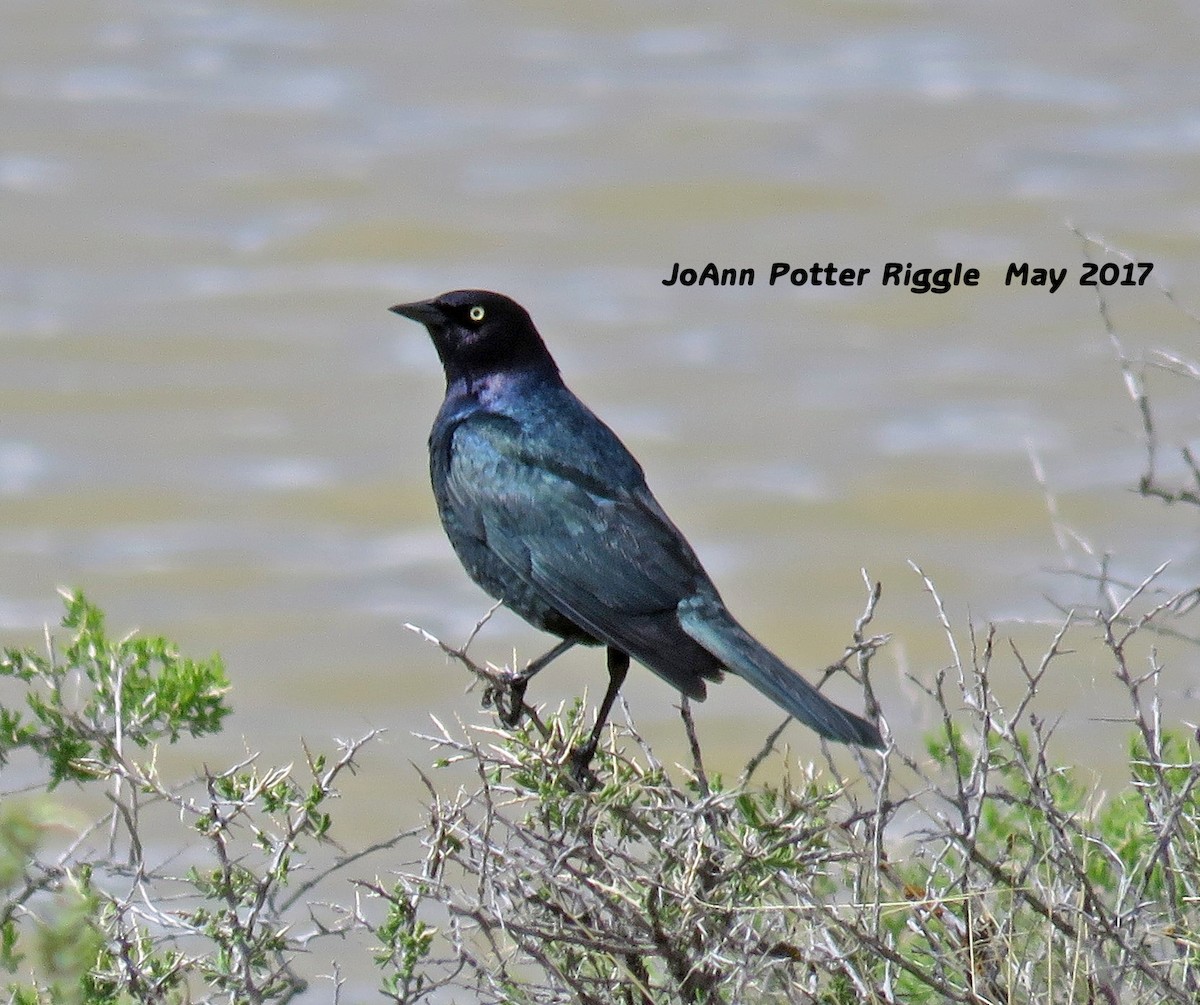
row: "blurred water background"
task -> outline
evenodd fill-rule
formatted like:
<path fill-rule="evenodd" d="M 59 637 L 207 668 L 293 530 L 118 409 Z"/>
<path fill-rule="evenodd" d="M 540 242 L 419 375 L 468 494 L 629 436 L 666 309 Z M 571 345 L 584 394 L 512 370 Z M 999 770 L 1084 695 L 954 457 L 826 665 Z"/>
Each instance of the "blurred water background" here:
<path fill-rule="evenodd" d="M 1086 250 L 1069 223 L 1156 267 L 1147 286 L 1108 291 L 1114 325 L 1131 354 L 1158 347 L 1197 356 L 1197 324 L 1154 285 L 1169 283 L 1184 306 L 1200 303 L 1200 12 L 1187 4 L 864 2 L 732 5 L 213 0 L 54 5 L 5 0 L 0 29 L 0 626 L 5 644 L 32 644 L 60 612 L 55 586 L 78 586 L 108 610 L 114 632 L 138 627 L 227 660 L 236 712 L 224 736 L 163 754 L 179 772 L 260 750 L 269 764 L 298 758 L 300 735 L 318 747 L 377 726 L 390 730 L 340 812 L 368 838 L 421 818 L 416 775 L 429 715 L 487 722 L 463 675 L 402 626 L 409 621 L 458 642 L 488 606 L 445 544 L 428 488 L 424 440 L 443 388 L 425 333 L 385 312 L 390 304 L 469 285 L 505 290 L 530 308 L 574 389 L 620 432 L 743 621 L 797 668 L 820 667 L 839 656 L 865 599 L 860 567 L 885 584 L 876 627 L 897 637 L 877 662 L 878 684 L 898 735 L 912 747 L 936 719 L 904 672 L 926 679 L 950 658 L 911 558 L 937 582 L 956 626 L 996 619 L 1036 656 L 1057 616 L 1045 594 L 1073 603 L 1091 588 L 1068 576 L 1029 453 L 1039 457 L 1064 519 L 1135 579 L 1170 558 L 1169 584 L 1200 579 L 1196 513 L 1138 500 L 1139 426 L 1091 291 L 1077 285 Z M 1125 727 L 1093 720 L 1124 711 L 1105 665 L 1086 652 L 1046 686 L 1045 705 L 1083 761 L 1103 772 L 1123 757 Z M 780 715 L 750 689 L 732 680 L 696 712 L 712 767 L 733 774 Z M 684 757 L 674 691 L 636 670 L 625 689 L 636 720 L 666 761 Z M 921 296 L 876 282 L 886 261 L 979 267 L 979 287 Z M 530 697 L 553 702 L 603 685 L 602 657 L 581 651 L 538 680 Z M 1151 385 L 1165 438 L 1196 436 L 1196 385 L 1156 374 Z M 861 288 L 766 285 L 774 261 L 873 269 Z M 475 644 L 479 657 L 535 656 L 548 641 L 513 618 L 498 616 Z M 1197 721 L 1195 649 L 1181 648 L 1164 683 L 1169 720 Z M 753 288 L 662 286 L 673 267 L 708 263 L 759 270 Z M 1070 270 L 1060 291 L 1003 285 L 1011 261 Z M 817 748 L 797 730 L 790 738 L 805 757 Z"/>

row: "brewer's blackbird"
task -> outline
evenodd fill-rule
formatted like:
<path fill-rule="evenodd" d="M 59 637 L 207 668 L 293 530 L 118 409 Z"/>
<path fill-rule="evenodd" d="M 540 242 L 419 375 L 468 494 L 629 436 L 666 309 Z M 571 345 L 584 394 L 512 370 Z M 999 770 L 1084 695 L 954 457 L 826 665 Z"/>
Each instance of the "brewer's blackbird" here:
<path fill-rule="evenodd" d="M 389 309 L 426 326 L 445 371 L 446 393 L 429 438 L 432 486 L 444 530 L 467 572 L 483 589 L 538 628 L 560 636 L 563 641 L 517 676 L 504 720 L 511 725 L 519 721 L 525 687 L 532 675 L 573 644 L 606 645 L 609 685 L 588 742 L 574 756 L 585 772 L 632 657 L 691 698 L 703 700 L 707 681 L 720 681 L 725 670 L 741 677 L 797 719 L 829 739 L 879 749 L 883 744 L 876 726 L 831 702 L 756 640 L 730 614 L 694 552 L 648 489 L 641 467 L 615 434 L 568 389 L 526 310 L 508 297 L 488 291 L 461 290 Z"/>

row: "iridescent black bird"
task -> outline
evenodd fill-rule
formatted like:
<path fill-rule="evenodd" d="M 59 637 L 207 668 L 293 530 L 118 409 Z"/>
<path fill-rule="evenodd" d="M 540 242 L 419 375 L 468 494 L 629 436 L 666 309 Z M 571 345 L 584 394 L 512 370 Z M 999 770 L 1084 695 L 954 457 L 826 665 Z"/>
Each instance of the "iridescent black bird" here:
<path fill-rule="evenodd" d="M 882 748 L 881 734 L 873 724 L 831 702 L 750 635 L 730 614 L 693 550 L 648 489 L 640 465 L 612 431 L 567 388 L 528 313 L 512 299 L 490 291 L 462 290 L 390 309 L 427 327 L 446 374 L 446 394 L 429 439 L 432 484 L 442 524 L 463 566 L 479 586 L 535 626 L 564 640 L 519 675 L 505 719 L 510 725 L 519 720 L 525 687 L 532 675 L 575 643 L 606 645 L 609 682 L 590 740 L 574 755 L 582 770 L 590 761 L 632 656 L 690 698 L 703 700 L 707 681 L 720 681 L 725 670 L 742 677 L 794 717 L 830 740 Z"/>

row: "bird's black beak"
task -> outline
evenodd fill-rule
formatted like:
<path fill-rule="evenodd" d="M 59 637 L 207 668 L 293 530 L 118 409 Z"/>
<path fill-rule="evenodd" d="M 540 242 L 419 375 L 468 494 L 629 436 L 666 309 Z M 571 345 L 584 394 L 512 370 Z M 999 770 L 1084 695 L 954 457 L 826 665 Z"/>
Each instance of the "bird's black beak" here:
<path fill-rule="evenodd" d="M 406 317 L 426 326 L 439 326 L 445 322 L 445 315 L 435 301 L 429 300 L 391 306 L 389 310 L 394 313 Z"/>

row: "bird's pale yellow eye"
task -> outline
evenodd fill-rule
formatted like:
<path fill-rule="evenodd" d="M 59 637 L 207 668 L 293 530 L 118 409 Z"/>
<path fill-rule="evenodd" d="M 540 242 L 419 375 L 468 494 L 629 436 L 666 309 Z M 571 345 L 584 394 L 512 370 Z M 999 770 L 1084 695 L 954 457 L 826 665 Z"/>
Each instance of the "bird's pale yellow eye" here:
<path fill-rule="evenodd" d="M 470 320 L 477 323 L 482 321 L 486 315 L 483 306 L 476 305 L 471 307 L 468 313 Z"/>

